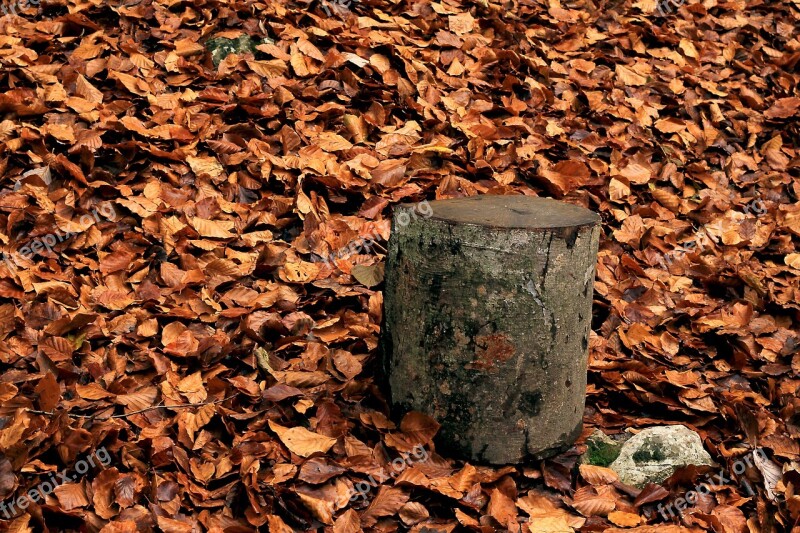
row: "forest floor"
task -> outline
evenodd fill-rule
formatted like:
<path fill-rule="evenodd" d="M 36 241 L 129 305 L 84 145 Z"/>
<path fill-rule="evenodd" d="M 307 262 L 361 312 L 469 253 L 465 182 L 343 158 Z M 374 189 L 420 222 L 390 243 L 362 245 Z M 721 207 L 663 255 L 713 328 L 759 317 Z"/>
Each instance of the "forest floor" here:
<path fill-rule="evenodd" d="M 799 0 L 661 3 L 655 0 L 458 2 L 352 0 L 345 3 L 204 0 L 134 1 L 21 0 L 4 4 L 0 25 L 0 171 L 0 241 L 0 529 L 15 531 L 193 532 L 392 531 L 712 531 L 723 533 L 790 531 L 800 521 L 800 203 L 800 5 Z M 393 204 L 477 194 L 523 194 L 555 197 L 602 214 L 584 436 L 570 452 L 522 467 L 485 468 L 438 455 L 432 439 L 437 424 L 418 414 L 393 424 L 374 376 L 382 306 L 380 275 Z M 608 434 L 673 423 L 696 429 L 725 478 L 679 517 L 656 512 L 708 478 L 709 470 L 690 468 L 642 491 L 622 485 L 609 471 L 577 466 L 587 436 L 597 428 Z M 735 463 L 756 450 L 767 459 L 737 474 Z M 212 43 L 235 43 L 244 53 L 211 55 Z"/>

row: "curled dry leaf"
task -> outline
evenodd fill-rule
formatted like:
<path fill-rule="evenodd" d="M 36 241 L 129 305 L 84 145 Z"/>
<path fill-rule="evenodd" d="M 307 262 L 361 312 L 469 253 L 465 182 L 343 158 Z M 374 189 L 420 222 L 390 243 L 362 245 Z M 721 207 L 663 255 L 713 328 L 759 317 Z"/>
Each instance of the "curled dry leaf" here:
<path fill-rule="evenodd" d="M 768 458 L 762 448 L 753 452 L 752 455 L 755 465 L 762 474 L 764 481 L 764 485 L 768 498 L 774 501 L 777 497 L 775 490 L 782 477 L 782 471 L 779 465 Z"/>

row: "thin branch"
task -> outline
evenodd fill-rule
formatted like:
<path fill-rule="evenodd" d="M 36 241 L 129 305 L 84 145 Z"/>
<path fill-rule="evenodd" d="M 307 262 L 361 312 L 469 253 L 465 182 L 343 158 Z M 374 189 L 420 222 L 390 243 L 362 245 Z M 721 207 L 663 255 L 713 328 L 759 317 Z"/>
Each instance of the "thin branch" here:
<path fill-rule="evenodd" d="M 34 414 L 43 415 L 54 416 L 61 413 L 50 411 L 45 411 L 26 408 L 26 412 Z M 69 416 L 75 418 L 91 419 L 95 418 L 95 415 L 88 415 L 65 413 Z M 109 418 L 105 418 L 101 420 L 106 420 Z"/>
<path fill-rule="evenodd" d="M 112 415 L 105 417 L 98 417 L 95 415 L 89 415 L 66 413 L 66 415 L 73 418 L 88 419 L 102 421 L 119 418 L 125 418 L 134 415 L 158 409 L 177 409 L 197 407 L 220 404 L 238 395 L 239 391 L 220 400 L 218 400 L 197 403 L 168 405 L 156 405 L 128 413 Z M 55 416 L 59 414 L 58 412 L 37 410 L 31 409 L 26 409 L 27 412 L 40 415 Z"/>

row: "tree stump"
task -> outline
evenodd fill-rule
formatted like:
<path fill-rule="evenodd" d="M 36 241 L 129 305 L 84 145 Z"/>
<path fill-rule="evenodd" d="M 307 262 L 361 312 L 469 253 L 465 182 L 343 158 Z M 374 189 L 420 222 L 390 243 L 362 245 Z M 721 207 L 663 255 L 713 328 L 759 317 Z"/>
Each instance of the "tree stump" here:
<path fill-rule="evenodd" d="M 384 325 L 382 336 L 383 371 L 396 415 L 412 410 L 428 413 L 442 425 L 437 442 L 441 450 L 479 463 L 506 464 L 547 457 L 569 447 L 581 433 L 584 404 L 594 276 L 599 237 L 599 216 L 584 208 L 548 199 L 519 196 L 481 196 L 431 202 L 398 207 L 394 214 L 387 262 Z"/>

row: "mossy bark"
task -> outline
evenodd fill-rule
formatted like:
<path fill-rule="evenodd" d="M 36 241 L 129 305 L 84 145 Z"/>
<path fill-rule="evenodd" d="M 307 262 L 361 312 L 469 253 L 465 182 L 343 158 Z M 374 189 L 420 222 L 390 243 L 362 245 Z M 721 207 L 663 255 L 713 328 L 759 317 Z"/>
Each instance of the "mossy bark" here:
<path fill-rule="evenodd" d="M 546 456 L 572 444 L 580 433 L 585 397 L 587 353 L 595 263 L 599 236 L 598 217 L 589 211 L 552 201 L 522 198 L 511 202 L 492 199 L 445 206 L 447 201 L 431 202 L 433 217 L 414 215 L 414 206 L 399 208 L 395 213 L 387 263 L 384 328 L 382 338 L 383 365 L 396 415 L 411 410 L 426 412 L 442 424 L 437 444 L 448 452 L 480 463 L 507 464 Z M 558 212 L 541 227 L 536 227 L 543 217 L 524 216 L 531 211 L 553 208 Z M 578 217 L 565 216 L 566 226 L 555 223 L 561 208 Z M 497 215 L 475 215 L 497 210 Z M 503 208 L 517 211 L 507 216 Z"/>

